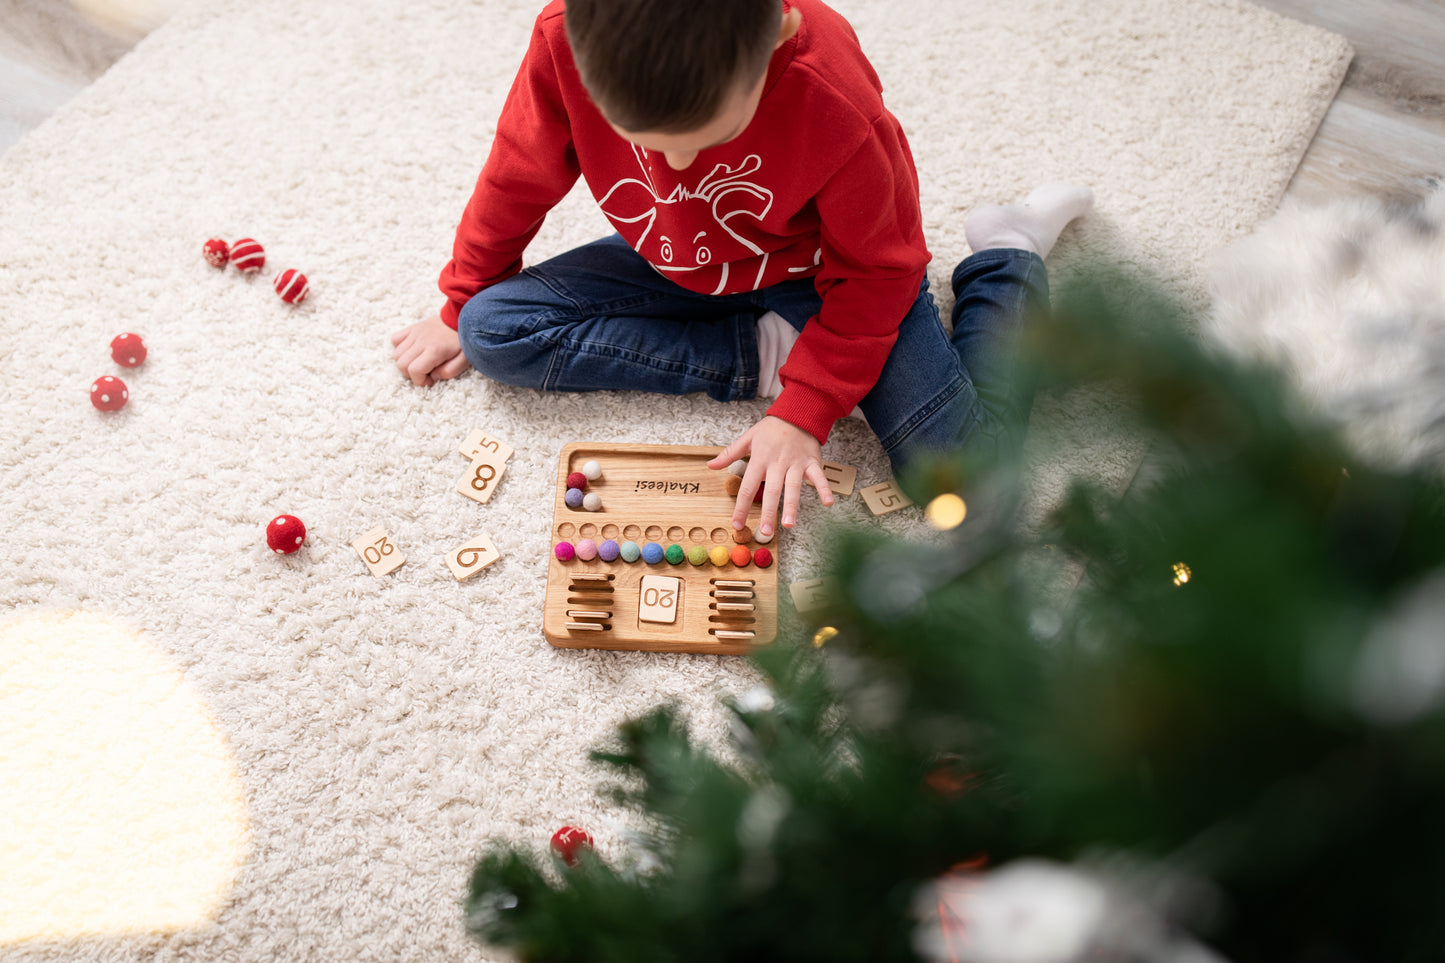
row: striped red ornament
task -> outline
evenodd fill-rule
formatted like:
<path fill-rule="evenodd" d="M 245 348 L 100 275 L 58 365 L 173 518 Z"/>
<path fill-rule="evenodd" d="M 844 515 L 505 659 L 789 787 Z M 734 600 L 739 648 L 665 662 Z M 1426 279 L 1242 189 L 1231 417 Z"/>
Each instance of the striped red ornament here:
<path fill-rule="evenodd" d="M 285 302 L 295 304 L 302 302 L 309 293 L 309 284 L 305 275 L 295 269 L 287 269 L 277 275 L 274 281 L 274 286 L 277 293 Z"/>
<path fill-rule="evenodd" d="M 244 238 L 235 242 L 230 249 L 230 260 L 242 273 L 251 274 L 258 272 L 264 267 L 266 258 L 263 247 L 254 239 Z"/>

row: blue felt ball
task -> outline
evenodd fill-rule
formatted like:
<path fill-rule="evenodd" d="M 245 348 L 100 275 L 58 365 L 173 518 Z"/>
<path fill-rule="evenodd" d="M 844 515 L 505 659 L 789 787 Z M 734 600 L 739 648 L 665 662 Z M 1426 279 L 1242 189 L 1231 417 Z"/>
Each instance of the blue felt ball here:
<path fill-rule="evenodd" d="M 566 492 L 564 497 L 565 503 L 570 509 L 576 509 L 582 506 L 584 498 L 584 493 L 581 489 L 575 488 L 569 488 Z"/>
<path fill-rule="evenodd" d="M 641 556 L 641 550 L 635 541 L 628 540 L 622 543 L 619 548 L 619 554 L 622 560 L 629 563 L 636 562 Z"/>
<path fill-rule="evenodd" d="M 643 560 L 648 564 L 657 564 L 663 560 L 665 552 L 662 546 L 655 542 L 648 542 L 642 549 L 641 555 Z"/>

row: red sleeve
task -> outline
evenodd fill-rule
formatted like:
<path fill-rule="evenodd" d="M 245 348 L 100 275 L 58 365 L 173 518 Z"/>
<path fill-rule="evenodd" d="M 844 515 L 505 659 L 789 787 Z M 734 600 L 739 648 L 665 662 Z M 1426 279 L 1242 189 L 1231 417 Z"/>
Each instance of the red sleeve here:
<path fill-rule="evenodd" d="M 549 17 L 560 17 L 560 5 L 552 5 L 538 17 L 527 53 L 503 107 L 489 155 L 456 232 L 452 259 L 440 276 L 439 287 L 448 299 L 440 314 L 444 322 L 456 329 L 459 310 L 474 294 L 521 271 L 523 251 L 542 225 L 547 213 L 566 195 L 580 174 L 557 74 L 557 64 L 543 25 Z M 566 43 L 565 34 L 558 30 L 559 42 Z"/>
<path fill-rule="evenodd" d="M 877 381 L 903 319 L 916 300 L 929 257 L 923 237 L 917 180 L 909 148 L 895 119 L 886 114 L 874 121 L 872 133 L 815 197 L 821 222 L 822 266 L 815 282 L 823 303 L 819 314 L 806 324 L 780 372 L 783 392 L 767 412 L 806 430 L 824 443 L 835 421 L 846 416 Z"/>

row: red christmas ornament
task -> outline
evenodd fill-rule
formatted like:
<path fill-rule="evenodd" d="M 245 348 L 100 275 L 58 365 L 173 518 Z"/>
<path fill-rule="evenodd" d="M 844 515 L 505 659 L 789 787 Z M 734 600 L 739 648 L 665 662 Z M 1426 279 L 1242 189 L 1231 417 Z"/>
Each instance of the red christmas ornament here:
<path fill-rule="evenodd" d="M 259 272 L 265 265 L 265 253 L 263 248 L 255 239 L 245 238 L 235 241 L 230 250 L 230 260 L 242 273 L 251 274 Z"/>
<path fill-rule="evenodd" d="M 295 269 L 287 269 L 276 276 L 273 283 L 276 291 L 283 301 L 294 304 L 302 302 L 309 293 L 309 285 L 306 276 Z"/>
<path fill-rule="evenodd" d="M 126 367 L 136 367 L 145 361 L 147 356 L 147 350 L 140 336 L 132 333 L 124 333 L 111 340 L 111 354 L 114 361 L 119 364 Z"/>
<path fill-rule="evenodd" d="M 216 268 L 224 268 L 230 257 L 230 248 L 224 240 L 217 238 L 213 238 L 206 241 L 203 247 L 203 255 L 208 264 Z"/>
<path fill-rule="evenodd" d="M 267 545 L 278 554 L 290 554 L 298 550 L 306 539 L 306 528 L 300 519 L 291 515 L 280 515 L 273 519 L 266 529 Z"/>
<path fill-rule="evenodd" d="M 764 547 L 759 547 L 753 551 L 752 558 L 753 563 L 761 568 L 767 568 L 773 563 L 773 557 L 771 551 Z"/>
<path fill-rule="evenodd" d="M 124 382 L 117 378 L 110 376 L 103 376 L 93 383 L 90 390 L 90 401 L 98 409 L 104 411 L 115 411 L 123 407 L 128 402 L 128 390 Z"/>
<path fill-rule="evenodd" d="M 552 836 L 550 845 L 553 851 L 557 853 L 568 866 L 576 865 L 579 850 L 584 849 L 593 849 L 593 838 L 585 831 L 576 827 L 564 826 Z"/>

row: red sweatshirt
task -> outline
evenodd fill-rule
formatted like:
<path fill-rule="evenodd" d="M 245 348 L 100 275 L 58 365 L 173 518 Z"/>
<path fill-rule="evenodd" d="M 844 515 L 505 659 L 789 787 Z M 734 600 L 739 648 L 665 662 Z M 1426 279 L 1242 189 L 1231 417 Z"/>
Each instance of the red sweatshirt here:
<path fill-rule="evenodd" d="M 846 20 L 818 0 L 789 0 L 803 17 L 796 35 L 773 53 L 760 106 L 748 127 L 732 141 L 702 151 L 686 170 L 672 171 L 662 156 L 636 147 L 611 130 L 581 84 L 565 33 L 562 0 L 554 0 L 539 14 L 527 53 L 502 112 L 491 150 L 457 232 L 452 260 L 442 273 L 443 320 L 455 329 L 460 308 L 477 292 L 520 271 L 523 251 L 548 214 L 581 175 L 617 231 L 663 275 L 696 293 L 741 293 L 796 278 L 813 277 L 822 301 L 821 312 L 807 323 L 780 373 L 784 391 L 768 411 L 824 440 L 837 419 L 845 416 L 876 382 L 904 316 L 916 298 L 929 256 L 922 233 L 916 170 L 902 128 L 882 104 L 880 83 Z"/>

